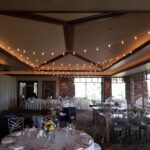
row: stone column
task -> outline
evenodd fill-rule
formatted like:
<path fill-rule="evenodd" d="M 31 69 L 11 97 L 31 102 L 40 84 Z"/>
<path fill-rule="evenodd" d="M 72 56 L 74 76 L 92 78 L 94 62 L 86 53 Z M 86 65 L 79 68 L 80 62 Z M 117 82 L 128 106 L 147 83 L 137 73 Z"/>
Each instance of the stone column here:
<path fill-rule="evenodd" d="M 75 95 L 75 89 L 74 82 L 74 78 L 60 78 L 60 96 L 64 97 L 68 96 L 66 97 L 73 98 Z"/>
<path fill-rule="evenodd" d="M 111 77 L 104 77 L 102 81 L 102 101 L 106 101 L 104 100 L 112 96 L 112 90 L 111 81 Z"/>

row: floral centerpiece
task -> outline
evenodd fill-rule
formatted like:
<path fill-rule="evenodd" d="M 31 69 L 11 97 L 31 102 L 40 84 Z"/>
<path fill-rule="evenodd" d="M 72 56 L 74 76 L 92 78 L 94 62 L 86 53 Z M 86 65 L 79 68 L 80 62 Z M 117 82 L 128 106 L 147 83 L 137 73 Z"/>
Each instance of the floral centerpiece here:
<path fill-rule="evenodd" d="M 52 118 L 46 118 L 42 125 L 42 127 L 45 131 L 49 132 L 55 130 L 56 126 L 56 125 Z"/>
<path fill-rule="evenodd" d="M 137 106 L 133 106 L 131 109 L 134 114 L 139 114 L 141 111 L 141 109 L 136 107 Z"/>

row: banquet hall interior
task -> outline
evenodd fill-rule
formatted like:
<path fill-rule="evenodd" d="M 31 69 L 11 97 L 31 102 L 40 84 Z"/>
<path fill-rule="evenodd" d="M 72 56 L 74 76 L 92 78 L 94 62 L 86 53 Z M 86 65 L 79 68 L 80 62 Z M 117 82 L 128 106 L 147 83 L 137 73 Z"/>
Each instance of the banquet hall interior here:
<path fill-rule="evenodd" d="M 20 2 L 17 0 L 0 1 L 0 143 L 0 150 L 104 150 L 149 150 L 150 144 L 150 18 L 150 2 L 137 0 L 127 0 L 122 2 L 114 0 L 91 0 L 69 0 L 49 0 L 44 1 L 40 0 L 28 0 Z"/>

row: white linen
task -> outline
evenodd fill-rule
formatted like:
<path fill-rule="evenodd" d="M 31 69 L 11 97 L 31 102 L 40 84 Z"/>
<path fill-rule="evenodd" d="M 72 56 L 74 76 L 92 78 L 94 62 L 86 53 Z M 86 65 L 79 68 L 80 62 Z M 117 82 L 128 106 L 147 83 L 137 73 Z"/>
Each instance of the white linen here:
<path fill-rule="evenodd" d="M 76 130 L 74 134 L 73 135 L 71 131 L 66 132 L 66 130 L 60 129 L 55 131 L 55 139 L 51 140 L 53 139 L 45 137 L 37 138 L 37 136 L 38 130 L 34 130 L 36 129 L 32 130 L 28 130 L 28 134 L 22 134 L 19 136 L 15 136 L 11 134 L 2 139 L 1 143 L 2 143 L 3 146 L 3 142 L 6 137 L 10 137 L 14 139 L 15 140 L 16 148 L 18 147 L 28 149 L 39 150 L 43 149 L 48 150 L 48 148 L 53 148 L 56 150 L 62 150 L 65 148 L 71 148 L 71 150 L 94 150 L 94 142 L 92 138 L 87 134 Z M 13 144 L 8 144 L 8 147 L 13 146 L 15 145 Z M 23 132 L 22 130 L 21 134 Z M 18 135 L 20 134 L 15 134 Z M 12 149 L 15 150 L 17 149 Z M 5 145 L 6 147 L 6 144 Z"/>
<path fill-rule="evenodd" d="M 43 99 L 37 99 L 33 101 L 26 101 L 25 104 L 25 109 L 28 110 L 39 110 L 48 109 L 52 107 L 53 108 L 58 107 L 56 106 L 65 107 L 63 108 L 68 107 L 76 107 L 77 109 L 84 110 L 88 110 L 89 108 L 89 102 L 90 104 L 89 100 L 85 99 L 75 98 L 77 99 L 68 99 L 62 100 L 62 103 L 60 100 L 56 99 L 45 100 Z"/>

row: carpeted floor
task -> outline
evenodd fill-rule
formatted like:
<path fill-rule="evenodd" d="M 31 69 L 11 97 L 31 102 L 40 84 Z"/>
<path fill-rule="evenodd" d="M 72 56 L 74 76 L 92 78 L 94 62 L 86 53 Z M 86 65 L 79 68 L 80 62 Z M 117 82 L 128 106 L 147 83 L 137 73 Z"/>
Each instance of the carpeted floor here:
<path fill-rule="evenodd" d="M 78 111 L 77 116 L 76 128 L 80 130 L 82 130 L 86 132 L 93 137 L 94 141 L 98 143 L 100 146 L 101 144 L 102 150 L 150 150 L 150 143 L 146 143 L 141 141 L 136 143 L 124 144 L 113 144 L 113 143 L 111 140 L 110 143 L 107 143 L 105 140 L 103 144 L 101 140 L 101 137 L 102 139 L 101 135 L 99 136 L 95 136 L 94 132 L 95 128 L 93 124 L 93 114 L 92 110 L 88 111 Z M 101 129 L 100 133 L 98 132 L 100 135 L 103 131 Z"/>
<path fill-rule="evenodd" d="M 76 124 L 75 122 L 76 129 L 81 130 L 87 133 L 92 136 L 95 142 L 99 144 L 102 148 L 102 150 L 150 150 L 150 142 L 148 143 L 147 143 L 140 141 L 136 143 L 128 144 L 114 144 L 111 140 L 108 144 L 104 139 L 104 142 L 102 142 L 103 135 L 104 131 L 103 128 L 98 128 L 98 131 L 93 124 L 93 114 L 92 110 L 87 110 L 89 111 L 77 111 L 77 115 Z M 16 113 L 24 117 L 30 117 L 34 114 L 45 114 L 48 112 L 42 112 L 28 111 L 16 110 L 12 110 L 13 113 Z M 4 136 L 0 135 L 1 138 Z M 7 113 L 6 111 L 5 113 Z M 10 114 L 10 111 L 9 112 Z"/>

